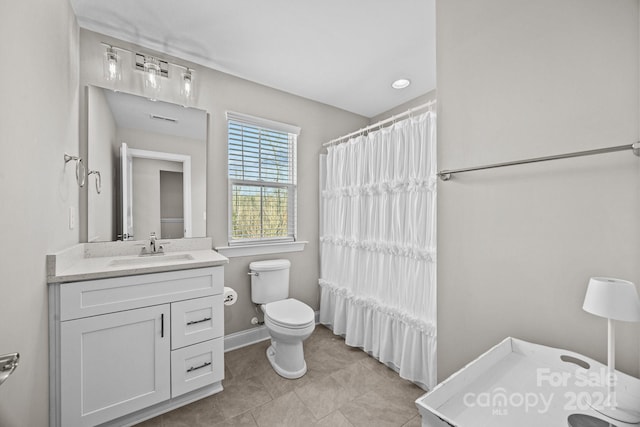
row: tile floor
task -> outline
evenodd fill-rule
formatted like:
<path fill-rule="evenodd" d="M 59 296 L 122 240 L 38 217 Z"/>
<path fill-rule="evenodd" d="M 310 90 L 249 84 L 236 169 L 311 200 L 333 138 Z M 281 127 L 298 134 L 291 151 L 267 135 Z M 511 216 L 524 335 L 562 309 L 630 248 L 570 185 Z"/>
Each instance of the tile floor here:
<path fill-rule="evenodd" d="M 422 422 L 413 401 L 426 392 L 413 384 L 402 379 L 394 372 L 367 355 L 363 351 L 346 346 L 343 339 L 335 335 L 325 327 L 318 325 L 312 336 L 305 343 L 305 358 L 308 368 L 307 374 L 298 380 L 287 380 L 277 375 L 270 366 L 265 354 L 269 341 L 263 342 L 226 353 L 224 391 L 217 394 L 142 423 L 138 427 L 188 427 L 239 426 L 256 427 L 279 426 L 325 426 L 329 427 L 354 426 L 376 426 L 419 427 Z"/>

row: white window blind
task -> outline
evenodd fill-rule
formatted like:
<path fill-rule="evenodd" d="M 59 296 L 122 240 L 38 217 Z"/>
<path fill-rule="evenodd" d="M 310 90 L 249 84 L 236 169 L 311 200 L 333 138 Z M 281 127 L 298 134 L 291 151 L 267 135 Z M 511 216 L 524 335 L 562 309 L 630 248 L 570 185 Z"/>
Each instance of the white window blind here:
<path fill-rule="evenodd" d="M 228 122 L 228 162 L 229 184 L 229 244 L 255 243 L 271 241 L 293 241 L 296 237 L 296 143 L 299 128 L 293 126 L 241 114 L 228 112 L 227 116 Z"/>

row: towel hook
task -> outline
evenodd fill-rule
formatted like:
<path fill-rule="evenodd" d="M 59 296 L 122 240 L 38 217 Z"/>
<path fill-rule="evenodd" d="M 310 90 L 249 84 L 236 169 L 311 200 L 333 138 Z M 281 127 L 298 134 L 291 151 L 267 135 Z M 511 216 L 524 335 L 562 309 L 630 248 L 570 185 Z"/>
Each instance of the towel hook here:
<path fill-rule="evenodd" d="M 82 187 L 84 186 L 86 179 L 86 167 L 83 162 L 82 158 L 65 153 L 64 156 L 65 164 L 71 161 L 76 161 L 76 180 L 79 186 Z M 81 171 L 82 168 L 82 173 Z"/>
<path fill-rule="evenodd" d="M 87 175 L 89 176 L 90 175 L 94 174 L 96 175 L 96 179 L 95 183 L 97 195 L 101 193 L 101 174 L 99 171 L 95 170 L 90 170 Z"/>

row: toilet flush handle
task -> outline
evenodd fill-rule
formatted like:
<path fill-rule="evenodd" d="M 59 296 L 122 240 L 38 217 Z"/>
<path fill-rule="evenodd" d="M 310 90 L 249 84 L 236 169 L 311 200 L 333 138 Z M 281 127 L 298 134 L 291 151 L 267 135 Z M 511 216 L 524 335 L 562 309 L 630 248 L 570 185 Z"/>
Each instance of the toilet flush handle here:
<path fill-rule="evenodd" d="M 251 272 L 251 271 L 247 273 L 248 275 L 253 276 L 259 276 L 259 273 L 257 272 Z"/>

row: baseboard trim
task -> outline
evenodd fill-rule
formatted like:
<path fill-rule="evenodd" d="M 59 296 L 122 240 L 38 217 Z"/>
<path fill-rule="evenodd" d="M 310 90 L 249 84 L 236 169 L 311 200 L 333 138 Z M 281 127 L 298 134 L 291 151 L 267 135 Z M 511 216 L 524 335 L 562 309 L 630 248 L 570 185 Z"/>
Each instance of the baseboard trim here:
<path fill-rule="evenodd" d="M 257 343 L 269 339 L 269 334 L 266 326 L 262 325 L 254 328 L 233 333 L 225 336 L 224 339 L 224 353 L 237 349 Z"/>
<path fill-rule="evenodd" d="M 253 328 L 225 335 L 224 340 L 224 353 L 234 350 L 264 341 L 269 339 L 269 334 L 266 326 L 262 325 Z M 319 322 L 319 312 L 315 311 L 315 320 L 316 326 Z"/>

